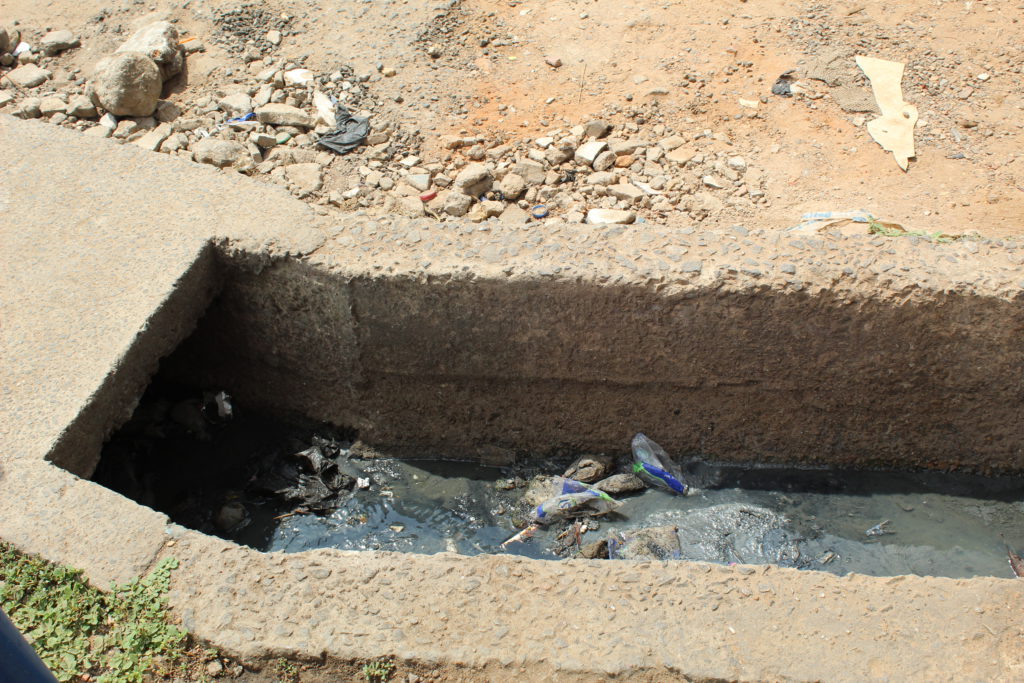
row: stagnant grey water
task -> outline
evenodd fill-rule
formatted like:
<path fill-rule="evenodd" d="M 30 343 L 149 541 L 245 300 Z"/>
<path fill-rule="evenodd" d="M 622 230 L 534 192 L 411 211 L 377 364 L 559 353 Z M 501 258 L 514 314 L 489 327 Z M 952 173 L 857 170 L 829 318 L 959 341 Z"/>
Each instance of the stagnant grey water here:
<path fill-rule="evenodd" d="M 326 427 L 299 427 L 242 411 L 228 422 L 205 424 L 192 390 L 156 385 L 143 399 L 133 418 L 106 446 L 94 480 L 169 515 L 176 522 L 264 550 L 293 552 L 322 547 L 426 553 L 511 553 L 554 560 L 574 553 L 555 554 L 565 523 L 523 542 L 500 547 L 528 518 L 523 489 L 495 486 L 500 479 L 562 474 L 569 460 L 541 462 L 513 471 L 447 461 L 340 458 L 342 471 L 371 480 L 369 489 L 341 490 L 339 507 L 323 517 L 311 514 L 280 517 L 297 506 L 253 491 L 261 467 L 293 459 L 290 455 L 308 447 L 314 434 L 332 431 Z M 685 466 L 689 482 L 702 490 L 682 498 L 655 489 L 619 498 L 624 504 L 583 535 L 582 545 L 608 537 L 609 532 L 668 525 L 678 527 L 682 559 L 747 563 L 771 563 L 840 573 L 856 572 L 869 575 L 1012 576 L 1003 542 L 1024 551 L 1024 477 L 988 478 L 960 475 L 712 466 L 694 461 Z M 231 505 L 244 511 L 244 522 L 225 524 L 218 514 Z M 887 534 L 870 536 L 865 532 L 884 521 Z M 619 467 L 628 463 L 628 443 L 623 445 Z"/>
<path fill-rule="evenodd" d="M 598 529 L 584 534 L 583 543 L 606 537 L 609 531 L 666 525 L 682 527 L 682 558 L 726 562 L 757 563 L 771 561 L 843 574 L 851 572 L 880 576 L 906 574 L 964 577 L 983 575 L 1011 576 L 1001 533 L 1013 547 L 1024 547 L 1024 482 L 922 473 L 838 472 L 739 468 L 725 471 L 726 486 L 682 497 L 651 489 L 621 499 L 625 503 L 617 512 L 600 519 Z M 374 482 L 369 490 L 355 491 L 339 510 L 327 516 L 294 516 L 276 522 L 257 511 L 251 523 L 232 538 L 265 550 L 292 552 L 321 547 L 429 553 L 446 551 L 468 554 L 505 552 L 540 558 L 554 558 L 555 531 L 542 531 L 527 541 L 500 549 L 500 544 L 516 532 L 510 503 L 522 491 L 500 492 L 493 485 L 505 472 L 464 463 L 379 460 L 356 462 Z M 740 509 L 773 512 L 765 536 L 760 525 L 754 538 L 706 538 L 708 518 Z M 865 531 L 888 519 L 884 535 L 868 536 Z"/>

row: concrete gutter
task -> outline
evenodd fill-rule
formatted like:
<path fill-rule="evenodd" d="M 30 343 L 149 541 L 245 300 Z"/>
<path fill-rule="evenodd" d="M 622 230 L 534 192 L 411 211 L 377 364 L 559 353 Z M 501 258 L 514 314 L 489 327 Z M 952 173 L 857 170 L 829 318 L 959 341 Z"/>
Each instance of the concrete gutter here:
<path fill-rule="evenodd" d="M 443 381 L 466 393 L 436 436 L 462 446 L 530 444 L 532 430 L 571 441 L 598 413 L 552 426 L 498 393 L 503 381 L 533 389 L 581 384 L 568 409 L 663 391 L 694 405 L 721 390 L 749 416 L 761 399 L 742 401 L 743 392 L 769 385 L 788 405 L 813 404 L 831 382 L 856 369 L 858 387 L 872 378 L 899 393 L 893 404 L 905 410 L 886 427 L 899 441 L 899 431 L 927 438 L 926 417 L 961 441 L 939 454 L 982 468 L 1021 470 L 1021 245 L 979 241 L 937 246 L 909 239 L 797 239 L 754 233 L 692 234 L 673 228 L 436 226 L 361 216 L 329 222 L 278 188 L 41 124 L 0 117 L 0 147 L 9 161 L 0 184 L 3 407 L 0 407 L 0 539 L 83 570 L 99 586 L 137 576 L 165 555 L 175 555 L 182 567 L 173 573 L 171 604 L 190 631 L 235 655 L 255 658 L 285 654 L 341 661 L 391 655 L 455 674 L 492 680 L 1017 680 L 1024 676 L 1024 581 L 845 577 L 775 567 L 721 567 L 694 563 L 555 562 L 493 557 L 338 552 L 264 554 L 172 525 L 164 516 L 85 480 L 108 433 L 126 419 L 160 358 L 183 342 L 212 297 L 271 334 L 246 348 L 264 381 L 290 369 L 282 323 L 272 324 L 275 302 L 245 296 L 246 285 L 263 294 L 259 276 L 296 287 L 279 289 L 283 312 L 318 320 L 325 309 L 330 349 L 347 349 L 350 382 L 338 390 L 345 400 L 291 404 L 313 416 L 347 415 L 383 443 L 405 434 L 394 426 L 426 405 L 422 398 L 401 404 L 398 391 Z M 716 383 L 681 390 L 688 378 L 703 376 L 679 357 L 679 335 L 692 330 L 704 350 L 696 357 L 717 359 Z M 454 427 L 477 422 L 467 410 L 487 399 L 509 411 L 496 423 L 459 442 Z M 749 372 L 730 372 L 727 358 L 739 349 L 768 345 L 758 383 L 745 385 Z M 817 424 L 851 433 L 878 417 L 861 403 L 847 424 L 816 416 Z M 767 446 L 746 444 L 746 452 L 778 452 L 796 430 L 780 418 Z M 780 369 L 808 382 L 815 373 L 830 373 L 806 397 L 779 377 Z M 516 328 L 499 312 L 512 301 L 532 310 Z M 598 426 L 594 444 L 619 439 L 623 421 Z M 744 446 L 716 427 L 714 444 L 735 456 Z M 609 347 L 649 360 L 646 365 L 610 363 Z M 864 350 L 856 337 L 878 344 L 884 334 L 906 330 L 890 347 Z M 677 425 L 670 441 L 686 446 L 696 435 Z M 687 421 L 656 413 L 652 419 L 666 429 Z M 813 339 L 838 334 L 835 356 Z M 946 403 L 912 404 L 915 389 Z M 871 373 L 883 359 L 899 380 Z M 841 402 L 814 405 L 823 415 L 845 408 Z M 910 446 L 890 449 L 892 459 L 912 457 Z M 410 353 L 409 335 L 421 334 L 420 355 Z M 412 438 L 434 438 L 425 419 Z M 716 339 L 727 341 L 720 356 L 710 351 Z M 307 396 L 322 396 L 315 384 L 303 387 Z M 759 328 L 780 337 L 751 337 Z"/>

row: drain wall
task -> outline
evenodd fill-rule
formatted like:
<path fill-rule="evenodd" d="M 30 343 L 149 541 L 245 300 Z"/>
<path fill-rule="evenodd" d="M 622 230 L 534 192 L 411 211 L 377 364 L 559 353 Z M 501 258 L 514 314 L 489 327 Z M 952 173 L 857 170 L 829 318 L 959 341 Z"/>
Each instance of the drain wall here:
<path fill-rule="evenodd" d="M 368 276 L 319 264 L 288 261 L 257 274 L 236 270 L 194 336 L 169 363 L 173 373 L 208 386 L 225 386 L 247 404 L 359 428 L 362 439 L 375 446 L 402 451 L 475 457 L 491 462 L 542 454 L 563 446 L 584 450 L 624 450 L 634 432 L 645 431 L 671 450 L 731 461 L 1012 471 L 1024 469 L 1021 411 L 1024 315 L 1018 299 L 959 291 L 868 292 L 716 277 L 673 283 L 630 282 L 614 284 L 581 278 L 396 275 Z"/>

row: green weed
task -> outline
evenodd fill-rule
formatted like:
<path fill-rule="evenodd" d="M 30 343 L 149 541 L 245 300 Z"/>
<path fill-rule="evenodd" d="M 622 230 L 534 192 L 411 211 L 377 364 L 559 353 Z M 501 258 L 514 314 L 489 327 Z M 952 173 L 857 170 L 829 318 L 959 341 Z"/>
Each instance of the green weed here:
<path fill-rule="evenodd" d="M 81 572 L 20 553 L 6 543 L 0 542 L 0 606 L 31 643 L 42 660 L 60 681 L 68 681 L 84 673 L 96 675 L 99 683 L 140 683 L 159 660 L 173 662 L 183 658 L 187 634 L 169 621 L 164 594 L 169 590 L 170 572 L 178 566 L 177 558 L 165 558 L 146 576 L 103 592 L 91 587 L 82 579 Z"/>
<path fill-rule="evenodd" d="M 369 662 L 363 666 L 362 673 L 365 679 L 370 683 L 383 683 L 391 677 L 395 667 L 394 663 L 388 660 L 378 660 Z"/>

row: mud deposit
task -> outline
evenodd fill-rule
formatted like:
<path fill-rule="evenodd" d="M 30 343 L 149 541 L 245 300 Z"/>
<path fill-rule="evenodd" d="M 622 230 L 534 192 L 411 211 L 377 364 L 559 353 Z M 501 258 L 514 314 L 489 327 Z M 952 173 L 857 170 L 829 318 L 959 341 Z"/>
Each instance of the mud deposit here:
<path fill-rule="evenodd" d="M 1024 547 L 1024 480 L 925 472 L 879 472 L 716 466 L 692 458 L 684 467 L 692 495 L 676 496 L 654 489 L 614 497 L 624 503 L 616 512 L 586 522 L 586 531 L 578 535 L 570 522 L 552 524 L 523 542 L 500 546 L 530 520 L 529 486 L 538 477 L 562 474 L 573 458 L 539 460 L 509 469 L 443 460 L 444 454 L 424 451 L 422 460 L 401 460 L 379 455 L 353 442 L 356 434 L 322 425 L 295 425 L 235 408 L 231 420 L 220 420 L 210 394 L 205 408 L 194 392 L 163 386 L 151 388 L 130 422 L 108 442 L 94 480 L 168 515 L 178 523 L 266 551 L 294 552 L 321 547 L 425 553 L 512 553 L 551 560 L 579 556 L 581 548 L 617 534 L 653 527 L 676 527 L 681 559 L 750 564 L 768 563 L 845 574 L 851 572 L 880 576 L 910 574 L 956 577 L 1012 576 L 1003 539 L 1015 548 Z M 320 489 L 324 502 L 311 506 L 297 496 L 310 494 L 308 485 L 290 497 L 271 491 L 267 481 L 295 475 L 298 453 L 317 443 L 329 457 L 335 490 Z M 627 443 L 616 457 L 616 471 L 626 472 L 630 462 Z"/>

